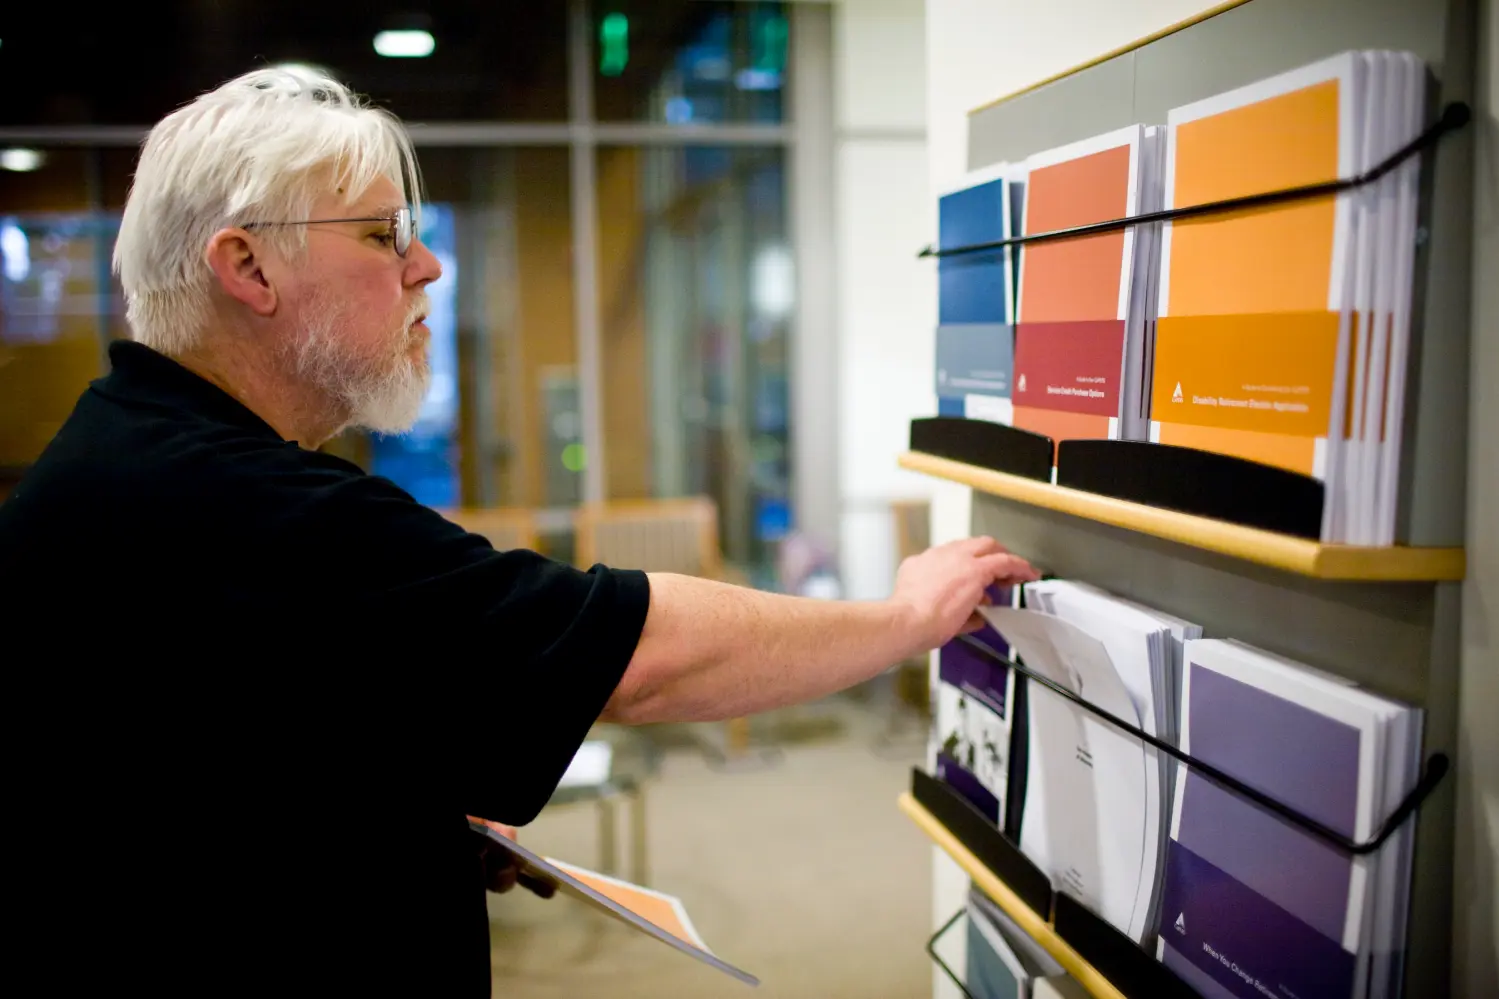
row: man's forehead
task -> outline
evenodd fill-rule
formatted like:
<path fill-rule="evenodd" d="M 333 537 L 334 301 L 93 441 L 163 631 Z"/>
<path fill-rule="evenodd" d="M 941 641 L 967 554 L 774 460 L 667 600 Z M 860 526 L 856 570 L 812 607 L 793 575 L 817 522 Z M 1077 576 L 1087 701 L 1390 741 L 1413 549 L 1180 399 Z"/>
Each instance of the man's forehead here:
<path fill-rule="evenodd" d="M 330 207 L 340 207 L 360 216 L 383 217 L 393 216 L 405 203 L 397 186 L 387 178 L 380 178 L 359 195 L 351 198 L 349 192 L 340 187 L 329 193 L 324 200 Z"/>

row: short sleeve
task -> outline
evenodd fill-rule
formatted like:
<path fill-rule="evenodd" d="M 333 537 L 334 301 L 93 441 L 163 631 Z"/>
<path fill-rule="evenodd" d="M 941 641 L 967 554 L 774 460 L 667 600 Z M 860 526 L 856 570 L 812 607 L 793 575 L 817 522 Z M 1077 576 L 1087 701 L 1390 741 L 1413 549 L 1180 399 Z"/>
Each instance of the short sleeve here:
<path fill-rule="evenodd" d="M 620 681 L 636 649 L 649 608 L 649 581 L 644 572 L 596 566 L 584 571 L 530 551 L 496 551 L 486 539 L 463 530 L 383 478 L 352 473 L 335 460 L 316 455 L 318 465 L 293 474 L 301 501 L 289 507 L 279 528 L 306 557 L 298 560 L 309 595 L 326 593 L 333 618 L 375 640 L 366 652 L 387 664 L 372 681 L 406 699 L 402 721 L 411 737 L 423 741 L 422 765 L 438 768 L 433 784 L 448 787 L 466 813 L 516 825 L 528 823 L 547 802 Z"/>

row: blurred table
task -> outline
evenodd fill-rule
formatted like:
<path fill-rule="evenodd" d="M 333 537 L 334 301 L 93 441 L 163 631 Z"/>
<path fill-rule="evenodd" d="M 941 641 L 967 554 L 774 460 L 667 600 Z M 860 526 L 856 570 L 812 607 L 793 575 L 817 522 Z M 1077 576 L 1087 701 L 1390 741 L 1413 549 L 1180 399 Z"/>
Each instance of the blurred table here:
<path fill-rule="evenodd" d="M 652 741 L 639 732 L 625 727 L 601 724 L 592 731 L 546 807 L 561 807 L 591 801 L 598 808 L 599 872 L 618 876 L 619 836 L 616 807 L 622 800 L 629 805 L 629 847 L 631 859 L 629 879 L 638 884 L 646 885 L 648 876 L 646 804 L 646 784 L 659 771 L 661 752 Z"/>

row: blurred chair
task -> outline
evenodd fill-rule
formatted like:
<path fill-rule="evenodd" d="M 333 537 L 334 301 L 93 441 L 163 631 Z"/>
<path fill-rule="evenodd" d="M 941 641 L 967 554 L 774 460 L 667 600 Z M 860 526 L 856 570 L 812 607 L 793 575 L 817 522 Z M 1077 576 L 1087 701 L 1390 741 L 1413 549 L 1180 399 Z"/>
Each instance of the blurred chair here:
<path fill-rule="evenodd" d="M 538 550 L 539 539 L 534 512 L 527 508 L 457 508 L 439 511 L 444 517 L 468 531 L 486 537 L 497 551 L 506 551 L 519 549 Z"/>
<path fill-rule="evenodd" d="M 715 502 L 706 496 L 673 499 L 625 500 L 583 505 L 574 513 L 576 565 L 585 569 L 600 563 L 613 567 L 690 575 L 744 585 L 744 576 L 726 566 L 718 543 L 718 512 Z M 749 718 L 735 718 L 724 723 L 724 749 L 720 751 L 726 762 L 738 762 L 746 757 L 750 740 Z"/>
<path fill-rule="evenodd" d="M 615 501 L 581 506 L 574 515 L 577 564 L 585 569 L 599 563 L 654 572 L 669 572 L 724 580 L 725 568 L 718 542 L 718 516 L 715 502 L 706 496 L 677 499 Z"/>

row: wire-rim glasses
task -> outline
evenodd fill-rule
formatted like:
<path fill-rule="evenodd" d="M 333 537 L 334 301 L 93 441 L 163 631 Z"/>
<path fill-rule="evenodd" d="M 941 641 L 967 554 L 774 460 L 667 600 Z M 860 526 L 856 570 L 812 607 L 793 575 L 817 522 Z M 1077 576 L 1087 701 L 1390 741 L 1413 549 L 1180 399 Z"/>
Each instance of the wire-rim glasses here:
<path fill-rule="evenodd" d="M 392 215 L 368 217 L 326 218 L 293 221 L 248 223 L 242 227 L 247 229 L 274 226 L 305 225 L 332 223 L 389 222 L 392 244 L 398 256 L 404 258 L 409 250 L 413 237 L 413 216 L 410 208 L 403 206 Z"/>

